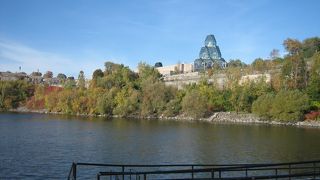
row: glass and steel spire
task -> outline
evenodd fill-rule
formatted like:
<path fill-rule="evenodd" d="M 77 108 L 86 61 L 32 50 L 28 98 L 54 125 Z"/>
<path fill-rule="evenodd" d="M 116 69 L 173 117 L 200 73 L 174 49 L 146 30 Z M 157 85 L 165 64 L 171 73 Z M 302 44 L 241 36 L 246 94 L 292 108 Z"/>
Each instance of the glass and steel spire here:
<path fill-rule="evenodd" d="M 200 50 L 199 57 L 199 59 L 196 59 L 194 63 L 195 70 L 197 71 L 202 70 L 213 67 L 215 64 L 221 67 L 225 67 L 226 62 L 225 61 L 221 56 L 221 52 L 220 51 L 219 46 L 217 46 L 217 43 L 215 38 L 214 35 L 208 35 L 205 40 L 204 45 Z"/>
<path fill-rule="evenodd" d="M 216 40 L 214 36 L 215 35 L 208 35 L 205 40 L 205 46 L 210 47 L 216 46 Z"/>

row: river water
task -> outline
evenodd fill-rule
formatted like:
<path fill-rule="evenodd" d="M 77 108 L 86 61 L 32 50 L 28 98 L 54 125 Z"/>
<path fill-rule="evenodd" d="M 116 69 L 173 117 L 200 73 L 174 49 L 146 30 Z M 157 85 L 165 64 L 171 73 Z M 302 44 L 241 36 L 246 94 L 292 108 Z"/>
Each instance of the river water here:
<path fill-rule="evenodd" d="M 118 119 L 88 118 L 39 114 L 24 114 L 2 113 L 0 117 L 0 179 L 65 179 L 73 161 L 78 162 L 112 163 L 121 164 L 161 164 L 198 163 L 215 164 L 238 163 L 269 163 L 320 159 L 320 129 L 312 128 L 302 128 L 286 126 L 256 125 L 230 124 L 213 124 L 202 122 L 187 122 L 151 120 Z"/>

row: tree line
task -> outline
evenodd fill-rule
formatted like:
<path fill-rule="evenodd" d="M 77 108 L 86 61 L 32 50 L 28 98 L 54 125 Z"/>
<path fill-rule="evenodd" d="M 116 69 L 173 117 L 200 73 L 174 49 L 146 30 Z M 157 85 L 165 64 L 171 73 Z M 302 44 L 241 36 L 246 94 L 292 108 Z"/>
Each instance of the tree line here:
<path fill-rule="evenodd" d="M 106 61 L 104 70 L 98 69 L 94 71 L 89 86 L 86 86 L 84 72 L 80 71 L 77 84 L 73 79 L 66 79 L 62 88 L 45 85 L 30 85 L 24 82 L 0 82 L 0 108 L 5 109 L 14 108 L 22 104 L 31 109 L 47 109 L 48 111 L 75 114 L 101 115 L 126 117 L 131 116 L 147 117 L 172 116 L 182 115 L 195 118 L 206 117 L 217 111 L 229 111 L 253 113 L 265 118 L 283 121 L 294 121 L 306 119 L 320 119 L 320 39 L 316 37 L 300 41 L 293 39 L 286 39 L 283 44 L 288 54 L 280 58 L 278 50 L 273 50 L 270 54 L 270 58 L 266 59 L 258 58 L 248 65 L 239 60 L 230 60 L 226 69 L 215 67 L 204 72 L 203 80 L 197 84 L 186 85 L 182 90 L 164 84 L 159 73 L 154 67 L 144 63 L 139 63 L 137 74 L 124 65 Z M 239 84 L 239 80 L 244 75 L 254 73 L 271 73 L 271 82 L 267 83 L 262 77 L 259 81 L 249 81 Z M 216 73 L 226 73 L 227 81 L 222 89 L 217 86 L 216 82 L 208 83 L 207 78 Z"/>

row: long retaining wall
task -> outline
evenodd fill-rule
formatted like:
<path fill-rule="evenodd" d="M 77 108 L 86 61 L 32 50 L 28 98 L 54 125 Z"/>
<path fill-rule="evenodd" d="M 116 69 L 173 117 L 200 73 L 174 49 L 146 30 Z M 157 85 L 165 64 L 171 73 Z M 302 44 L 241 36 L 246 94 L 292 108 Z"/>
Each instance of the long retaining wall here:
<path fill-rule="evenodd" d="M 193 73 L 189 73 L 174 75 L 168 75 L 163 77 L 163 79 L 166 85 L 170 86 L 174 86 L 180 89 L 184 87 L 184 85 L 192 84 L 196 83 L 195 84 L 199 83 L 202 79 L 206 78 L 207 79 L 209 83 L 214 83 L 221 89 L 226 86 L 227 80 L 228 82 L 227 75 L 225 74 L 215 74 L 209 77 L 201 74 L 197 72 L 191 72 Z M 256 81 L 263 78 L 268 84 L 271 80 L 271 76 L 268 72 L 267 74 L 259 74 L 245 75 L 240 79 L 239 84 L 242 84 L 247 81 Z"/>

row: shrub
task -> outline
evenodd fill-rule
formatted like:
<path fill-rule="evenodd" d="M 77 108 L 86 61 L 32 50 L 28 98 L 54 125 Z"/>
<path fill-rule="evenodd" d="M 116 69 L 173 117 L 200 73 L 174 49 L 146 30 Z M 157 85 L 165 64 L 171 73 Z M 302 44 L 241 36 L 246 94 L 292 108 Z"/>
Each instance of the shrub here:
<path fill-rule="evenodd" d="M 304 112 L 309 109 L 309 103 L 308 96 L 297 90 L 291 90 L 287 91 L 283 90 L 274 96 L 273 94 L 268 94 L 260 96 L 253 104 L 252 108 L 252 112 L 260 116 L 276 120 L 283 121 L 295 121 L 302 120 Z"/>
<path fill-rule="evenodd" d="M 271 111 L 273 104 L 273 102 L 275 97 L 274 94 L 269 93 L 261 96 L 255 101 L 254 102 L 252 106 L 252 111 L 253 113 L 265 118 L 270 119 L 271 117 L 270 109 Z"/>
<path fill-rule="evenodd" d="M 282 121 L 295 121 L 302 120 L 304 112 L 309 109 L 309 100 L 307 95 L 297 90 L 290 90 L 288 91 L 282 90 L 275 96 L 270 113 L 273 119 L 279 120 Z"/>
<path fill-rule="evenodd" d="M 309 112 L 309 113 L 305 115 L 305 119 L 308 120 L 320 120 L 320 111 L 313 111 Z"/>
<path fill-rule="evenodd" d="M 182 111 L 187 115 L 194 118 L 200 118 L 205 116 L 207 112 L 207 101 L 206 97 L 202 96 L 197 90 L 192 90 L 186 94 L 182 101 Z"/>
<path fill-rule="evenodd" d="M 181 109 L 182 109 L 180 100 L 176 98 L 171 100 L 166 104 L 166 110 L 164 111 L 164 115 L 167 116 L 171 117 L 174 116 L 178 115 Z"/>

